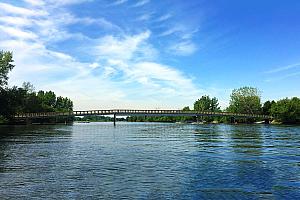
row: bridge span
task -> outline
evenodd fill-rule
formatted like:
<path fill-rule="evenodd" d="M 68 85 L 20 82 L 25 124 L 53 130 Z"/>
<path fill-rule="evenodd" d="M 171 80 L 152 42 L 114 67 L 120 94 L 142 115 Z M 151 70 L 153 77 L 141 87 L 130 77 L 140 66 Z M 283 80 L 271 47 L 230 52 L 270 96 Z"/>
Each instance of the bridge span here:
<path fill-rule="evenodd" d="M 59 112 L 51 112 L 29 113 L 20 113 L 15 115 L 15 119 L 28 119 L 43 118 L 56 117 L 65 116 L 69 117 L 77 116 L 81 116 L 104 115 L 114 115 L 114 126 L 116 123 L 116 116 L 193 116 L 197 117 L 202 116 L 225 116 L 233 118 L 258 118 L 268 120 L 272 119 L 272 116 L 255 114 L 240 113 L 222 112 L 197 111 L 169 110 L 142 110 L 122 109 L 113 109 L 109 110 L 95 110 L 81 111 Z"/>

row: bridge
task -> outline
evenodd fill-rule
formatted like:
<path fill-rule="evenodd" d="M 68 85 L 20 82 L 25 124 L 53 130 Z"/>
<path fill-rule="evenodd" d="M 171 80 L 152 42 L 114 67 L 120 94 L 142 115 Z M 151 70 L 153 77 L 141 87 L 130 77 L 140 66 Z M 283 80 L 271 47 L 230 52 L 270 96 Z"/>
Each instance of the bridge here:
<path fill-rule="evenodd" d="M 34 119 L 39 118 L 62 117 L 86 116 L 109 115 L 114 115 L 114 125 L 116 125 L 116 116 L 192 116 L 196 117 L 205 116 L 223 116 L 230 117 L 233 122 L 235 118 L 257 118 L 265 120 L 265 123 L 268 123 L 272 116 L 255 114 L 249 114 L 225 112 L 220 112 L 198 111 L 194 111 L 172 110 L 141 110 L 119 109 L 113 109 L 109 110 L 95 110 L 81 111 L 59 112 L 52 112 L 30 113 L 20 113 L 15 115 L 14 119 Z"/>

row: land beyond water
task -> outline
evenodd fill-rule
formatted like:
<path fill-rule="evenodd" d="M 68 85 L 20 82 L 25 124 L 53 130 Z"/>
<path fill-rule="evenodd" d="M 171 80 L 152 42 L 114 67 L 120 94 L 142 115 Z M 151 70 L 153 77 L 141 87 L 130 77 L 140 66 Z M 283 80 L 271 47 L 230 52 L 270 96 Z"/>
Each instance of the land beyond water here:
<path fill-rule="evenodd" d="M 15 124 L 14 116 L 18 113 L 51 112 L 66 112 L 73 111 L 73 101 L 67 97 L 58 96 L 52 91 L 35 90 L 34 86 L 29 82 L 24 82 L 21 87 L 18 86 L 8 87 L 9 72 L 14 68 L 13 61 L 13 56 L 12 52 L 0 51 L 0 124 Z M 203 112 L 207 111 L 212 112 L 218 112 L 225 111 L 234 113 L 257 114 L 269 115 L 274 119 L 273 123 L 294 124 L 300 124 L 300 97 L 285 98 L 277 101 L 267 101 L 263 103 L 261 100 L 261 92 L 257 88 L 245 86 L 233 90 L 230 96 L 229 106 L 222 110 L 219 105 L 219 101 L 217 97 L 211 97 L 207 95 L 204 95 L 195 101 L 191 109 L 188 105 L 182 109 L 186 112 L 191 110 Z M 165 116 L 161 117 L 129 117 L 126 119 L 118 119 L 119 121 L 138 122 L 196 122 L 195 118 L 191 117 L 170 117 Z M 63 123 L 67 121 L 74 121 L 74 118 L 64 118 L 62 117 L 53 119 L 49 118 L 45 118 L 41 120 L 37 120 L 33 123 Z M 225 123 L 231 120 L 227 117 L 203 117 L 200 121 L 210 123 L 214 122 Z M 77 121 L 111 121 L 111 119 L 107 117 L 96 116 L 94 117 L 76 118 Z M 255 123 L 264 119 L 236 119 L 236 123 Z"/>
<path fill-rule="evenodd" d="M 167 123 L 188 124 L 232 124 L 231 120 L 230 122 L 226 117 L 219 117 L 219 121 L 215 120 L 215 117 L 205 117 L 207 121 L 203 119 L 197 119 L 194 117 L 190 117 L 186 120 L 187 117 L 156 117 L 142 116 L 136 117 L 132 117 L 128 116 L 130 117 L 118 118 L 117 117 L 116 121 L 121 122 L 142 122 Z M 84 117 L 75 117 L 74 119 L 76 123 L 81 123 L 100 122 L 113 122 L 114 118 L 113 117 L 101 116 L 88 116 Z M 236 119 L 234 123 L 235 124 L 265 124 L 264 120 L 242 119 Z M 279 125 L 283 123 L 275 120 L 270 120 L 270 124 Z"/>

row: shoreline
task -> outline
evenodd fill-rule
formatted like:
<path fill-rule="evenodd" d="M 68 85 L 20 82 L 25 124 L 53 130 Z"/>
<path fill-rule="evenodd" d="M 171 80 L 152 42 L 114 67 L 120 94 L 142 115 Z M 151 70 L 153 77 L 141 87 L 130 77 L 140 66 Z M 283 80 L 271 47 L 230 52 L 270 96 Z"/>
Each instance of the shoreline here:
<path fill-rule="evenodd" d="M 217 125 L 221 124 L 232 125 L 300 125 L 299 123 L 290 123 L 274 122 L 270 122 L 269 124 L 261 123 L 263 122 L 244 123 L 239 123 L 215 122 L 179 122 L 181 121 L 176 122 L 158 121 L 141 121 L 137 122 L 127 121 L 117 121 L 117 122 L 136 123 L 169 123 L 183 125 Z M 12 122 L 5 123 L 1 123 L 0 121 L 0 126 L 9 126 L 28 125 L 72 125 L 73 123 L 82 124 L 95 123 L 93 122 L 102 123 L 113 123 L 113 121 L 73 121 L 71 122 L 61 122 L 53 123 L 49 122 L 41 123 L 31 123 L 27 124 L 22 122 L 23 123 L 10 123 Z"/>

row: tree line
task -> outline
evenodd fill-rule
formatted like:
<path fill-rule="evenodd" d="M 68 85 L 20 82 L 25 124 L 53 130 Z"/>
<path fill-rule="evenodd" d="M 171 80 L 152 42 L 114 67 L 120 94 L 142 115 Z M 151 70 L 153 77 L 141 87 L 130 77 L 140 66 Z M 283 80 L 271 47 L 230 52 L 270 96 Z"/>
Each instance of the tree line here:
<path fill-rule="evenodd" d="M 230 96 L 230 101 L 228 107 L 222 110 L 219 105 L 219 101 L 216 97 L 212 97 L 205 95 L 200 98 L 194 102 L 193 109 L 194 111 L 205 112 L 230 112 L 235 113 L 254 114 L 258 114 L 271 116 L 279 123 L 293 124 L 300 123 L 300 101 L 299 97 L 287 98 L 276 101 L 267 101 L 263 103 L 261 101 L 261 92 L 257 88 L 245 86 L 237 89 L 233 90 Z M 163 117 L 129 117 L 128 121 L 158 121 L 162 122 L 191 121 L 196 121 L 195 117 L 169 117 L 165 116 Z M 211 122 L 215 121 L 220 122 L 229 122 L 230 118 L 226 117 L 214 116 L 216 117 L 201 117 L 201 121 Z M 242 122 L 253 122 L 254 119 L 238 119 Z M 188 106 L 183 108 L 183 110 L 191 110 Z"/>
<path fill-rule="evenodd" d="M 8 87 L 8 73 L 14 68 L 12 52 L 0 51 L 0 121 L 12 119 L 16 113 L 37 112 L 67 112 L 73 110 L 73 103 L 69 98 L 58 96 L 52 91 L 41 91 L 36 92 L 32 84 L 28 82 L 23 83 L 22 87 L 12 86 L 14 87 Z M 219 101 L 216 97 L 212 97 L 205 95 L 195 101 L 192 109 L 187 106 L 182 109 L 186 110 L 219 112 L 223 111 L 227 112 L 253 114 L 259 114 L 270 115 L 279 122 L 286 123 L 300 123 L 300 101 L 299 97 L 285 98 L 277 101 L 271 100 L 262 103 L 261 98 L 261 93 L 257 88 L 251 87 L 242 87 L 231 91 L 229 106 L 222 110 L 219 105 Z M 191 121 L 195 121 L 195 117 L 175 117 L 163 116 L 161 117 L 128 117 L 127 121 L 156 121 L 160 122 Z M 214 121 L 225 122 L 229 119 L 225 117 L 202 117 L 201 120 L 206 121 Z M 95 117 L 89 120 L 97 120 Z"/>
<path fill-rule="evenodd" d="M 15 86 L 11 87 L 8 87 L 8 73 L 14 68 L 12 56 L 12 52 L 8 52 L 0 51 L 0 121 L 5 122 L 12 120 L 14 115 L 18 113 L 39 112 L 67 112 L 73 110 L 73 103 L 68 97 L 57 96 L 54 92 L 50 91 L 41 91 L 36 92 L 34 86 L 28 82 L 23 83 L 22 87 Z"/>

